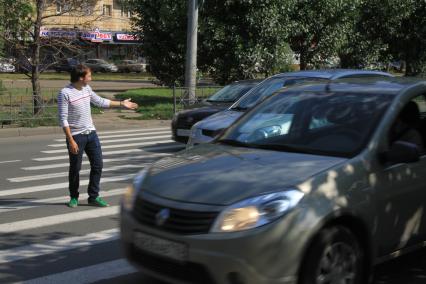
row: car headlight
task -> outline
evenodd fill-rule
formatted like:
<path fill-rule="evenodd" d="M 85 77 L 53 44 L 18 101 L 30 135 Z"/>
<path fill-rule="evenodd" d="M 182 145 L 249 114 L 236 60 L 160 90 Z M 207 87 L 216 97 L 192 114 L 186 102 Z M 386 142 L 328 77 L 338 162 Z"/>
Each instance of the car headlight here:
<path fill-rule="evenodd" d="M 232 232 L 245 230 L 255 228 L 269 223 L 277 219 L 282 216 L 297 205 L 304 195 L 300 190 L 288 190 L 283 192 L 274 193 L 258 196 L 241 201 L 230 206 L 220 213 L 213 226 L 211 232 Z"/>
<path fill-rule="evenodd" d="M 135 199 L 138 193 L 141 188 L 143 182 L 149 170 L 145 169 L 141 171 L 140 171 L 138 175 L 134 178 L 133 183 L 134 184 L 129 185 L 123 195 L 122 202 L 123 208 L 127 210 L 132 210 L 134 205 Z"/>

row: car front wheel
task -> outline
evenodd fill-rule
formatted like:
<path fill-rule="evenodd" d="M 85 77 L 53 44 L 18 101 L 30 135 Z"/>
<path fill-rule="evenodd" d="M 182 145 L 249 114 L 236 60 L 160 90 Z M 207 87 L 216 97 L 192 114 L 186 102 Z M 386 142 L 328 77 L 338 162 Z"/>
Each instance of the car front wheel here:
<path fill-rule="evenodd" d="M 323 229 L 314 240 L 303 262 L 301 271 L 299 284 L 364 284 L 366 280 L 363 261 L 364 259 L 364 253 L 358 240 L 350 230 L 341 226 L 336 226 Z"/>

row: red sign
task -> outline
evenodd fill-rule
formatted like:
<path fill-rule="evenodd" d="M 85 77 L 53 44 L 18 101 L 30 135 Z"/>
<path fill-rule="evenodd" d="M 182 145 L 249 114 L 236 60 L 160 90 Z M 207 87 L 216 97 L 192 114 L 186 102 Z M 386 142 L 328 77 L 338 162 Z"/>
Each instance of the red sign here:
<path fill-rule="evenodd" d="M 137 36 L 132 34 L 118 34 L 117 32 L 116 37 L 117 41 L 137 41 L 139 40 Z"/>
<path fill-rule="evenodd" d="M 111 41 L 112 39 L 112 34 L 108 32 L 100 32 L 99 30 L 95 30 L 95 31 L 86 32 L 82 32 L 81 34 L 81 38 L 87 40 L 94 42 Z"/>

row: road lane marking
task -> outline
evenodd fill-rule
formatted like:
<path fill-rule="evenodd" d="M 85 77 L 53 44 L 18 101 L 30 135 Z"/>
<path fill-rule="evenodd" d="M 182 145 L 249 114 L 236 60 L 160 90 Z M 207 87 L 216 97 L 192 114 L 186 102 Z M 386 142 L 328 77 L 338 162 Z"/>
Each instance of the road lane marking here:
<path fill-rule="evenodd" d="M 14 183 L 31 181 L 40 180 L 51 179 L 61 177 L 66 177 L 69 175 L 69 171 L 65 171 L 67 172 L 63 172 L 44 174 L 33 175 L 27 176 L 10 178 L 6 179 Z M 127 165 L 120 165 L 102 169 L 102 172 L 111 172 L 124 169 L 129 169 L 140 168 L 142 169 L 147 164 L 131 165 L 125 164 Z M 80 175 L 90 174 L 90 168 L 88 169 L 83 169 L 80 171 Z"/>
<path fill-rule="evenodd" d="M 128 154 L 138 152 L 143 152 L 161 150 L 180 148 L 184 149 L 185 145 L 179 144 L 173 144 L 175 145 L 165 146 L 156 146 L 148 147 L 141 149 L 130 149 L 114 151 L 103 152 L 103 156 L 122 154 Z M 70 157 L 67 155 L 60 155 L 62 156 L 57 156 L 41 158 L 34 158 L 31 160 L 43 162 L 44 161 L 49 161 L 67 159 Z M 171 142 L 157 142 L 157 143 L 153 145 L 160 144 L 166 144 Z M 142 143 L 135 143 L 140 145 Z"/>
<path fill-rule="evenodd" d="M 0 161 L 0 164 L 9 163 L 20 162 L 23 160 L 12 160 L 8 161 Z"/>
<path fill-rule="evenodd" d="M 25 220 L 6 223 L 0 224 L 0 233 L 16 233 L 16 232 L 44 227 L 62 224 L 72 222 L 97 218 L 115 215 L 119 213 L 120 206 L 111 206 L 109 207 L 92 209 L 90 210 L 79 211 L 75 211 L 68 213 L 63 214 L 59 214 L 51 216 Z"/>
<path fill-rule="evenodd" d="M 54 190 L 59 189 L 68 190 L 68 182 L 64 182 L 62 183 L 58 183 L 46 185 L 25 187 L 13 189 L 0 190 L 0 197 L 3 196 L 32 193 L 36 192 Z M 129 174 L 125 175 L 117 176 L 112 177 L 102 178 L 100 184 L 119 181 L 129 180 L 132 179 L 135 175 L 136 174 Z M 84 180 L 80 181 L 80 186 L 88 185 L 89 184 L 89 180 Z"/>
<path fill-rule="evenodd" d="M 97 133 L 100 138 L 104 137 L 105 134 L 110 134 L 129 133 L 139 133 L 143 134 L 144 133 L 148 133 L 154 131 L 167 131 L 165 130 L 171 131 L 171 128 L 169 127 L 165 127 L 161 128 L 155 128 L 139 130 L 137 129 L 122 130 L 116 131 L 107 131 L 97 132 Z M 60 139 L 55 139 L 54 141 L 60 142 L 64 141 L 65 137 Z"/>
<path fill-rule="evenodd" d="M 108 136 L 104 136 L 100 137 L 102 144 L 107 143 L 112 143 L 109 141 L 115 141 L 113 140 L 106 140 L 106 138 L 122 138 L 127 137 L 142 136 L 158 134 L 170 134 L 170 131 L 162 131 L 160 132 L 141 133 L 128 134 L 114 135 Z M 57 142 L 63 142 L 63 143 L 47 145 L 50 147 L 63 147 L 66 145 L 65 142 L 65 137 L 59 141 Z"/>
<path fill-rule="evenodd" d="M 136 273 L 137 269 L 132 266 L 124 259 L 118 259 L 118 260 L 101 263 L 94 265 L 50 275 L 22 282 L 18 282 L 16 283 L 29 284 L 51 284 L 64 283 L 62 284 L 71 283 L 88 284 L 103 280 L 110 279 L 129 274 Z"/>
<path fill-rule="evenodd" d="M 37 207 L 43 206 L 47 204 L 62 203 L 66 203 L 69 199 L 69 195 L 64 196 L 45 199 L 38 199 L 28 200 L 22 199 L 6 200 L 9 202 L 17 201 L 7 205 L 0 205 L 0 213 L 4 213 L 14 211 L 22 210 Z M 121 188 L 105 191 L 101 191 L 102 197 L 110 197 L 120 195 L 124 193 L 125 187 Z"/>
<path fill-rule="evenodd" d="M 6 263 L 39 256 L 56 253 L 69 250 L 100 244 L 105 242 L 114 241 L 119 238 L 119 230 L 116 228 L 98 232 L 90 233 L 86 235 L 69 237 L 55 240 L 51 240 L 44 243 L 38 243 L 4 250 L 0 250 L 0 264 Z"/>
<path fill-rule="evenodd" d="M 127 157 L 115 158 L 103 159 L 104 165 L 105 163 L 123 161 L 128 161 L 136 159 L 153 158 L 158 158 L 170 156 L 173 154 L 165 153 L 151 153 L 147 152 L 147 154 Z M 21 169 L 28 171 L 40 170 L 56 168 L 63 167 L 68 167 L 70 163 L 57 163 L 55 164 L 51 164 L 38 166 L 22 167 Z M 85 160 L 81 164 L 86 165 L 90 164 L 89 161 Z"/>
<path fill-rule="evenodd" d="M 143 143 L 120 144 L 116 145 L 104 145 L 104 142 L 101 142 L 102 146 L 102 149 L 114 148 L 127 147 L 139 146 L 150 145 L 158 143 L 165 143 L 174 142 L 174 141 L 170 139 L 170 135 L 164 135 L 160 136 L 145 137 L 139 138 L 133 138 L 119 139 L 111 140 L 106 143 L 113 142 L 121 142 L 140 141 L 144 141 L 148 140 L 155 139 L 169 138 L 169 140 L 167 140 L 159 142 L 158 140 L 154 141 L 151 141 Z M 63 153 L 63 152 L 67 153 L 68 151 L 64 143 L 63 148 L 64 149 L 54 150 L 49 150 L 42 151 L 40 152 L 50 154 L 57 153 Z"/>

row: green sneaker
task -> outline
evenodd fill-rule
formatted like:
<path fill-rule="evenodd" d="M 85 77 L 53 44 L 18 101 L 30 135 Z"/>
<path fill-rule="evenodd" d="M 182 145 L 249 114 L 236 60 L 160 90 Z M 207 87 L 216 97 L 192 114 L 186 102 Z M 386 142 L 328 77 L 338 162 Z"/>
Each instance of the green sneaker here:
<path fill-rule="evenodd" d="M 89 199 L 88 200 L 88 204 L 91 205 L 97 206 L 100 207 L 107 207 L 110 205 L 100 197 L 97 197 L 97 198 L 93 200 Z"/>
<path fill-rule="evenodd" d="M 78 199 L 76 198 L 71 198 L 68 204 L 68 207 L 74 208 L 78 206 Z"/>

